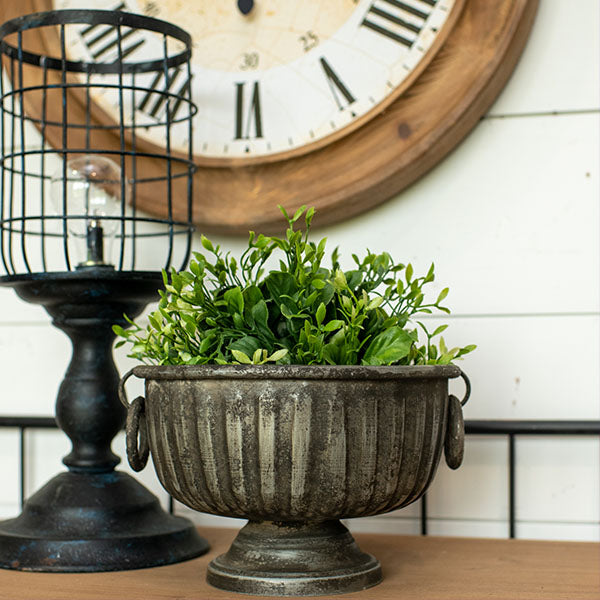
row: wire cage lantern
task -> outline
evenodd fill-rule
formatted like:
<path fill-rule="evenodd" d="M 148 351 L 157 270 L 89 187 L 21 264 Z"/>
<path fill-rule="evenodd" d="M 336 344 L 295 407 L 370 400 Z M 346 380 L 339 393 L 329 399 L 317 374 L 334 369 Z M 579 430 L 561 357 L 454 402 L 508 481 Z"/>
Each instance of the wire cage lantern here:
<path fill-rule="evenodd" d="M 169 23 L 148 17 L 119 11 L 83 10 L 58 10 L 19 17 L 0 25 L 0 50 L 4 71 L 0 86 L 0 198 L 0 257 L 7 276 L 80 270 L 89 267 L 109 267 L 117 271 L 155 270 L 184 267 L 189 257 L 192 235 L 192 187 L 193 179 L 192 118 L 197 110 L 191 99 L 191 38 L 185 31 Z M 166 218 L 151 217 L 138 210 L 138 200 L 151 192 L 164 203 Z M 36 51 L 45 35 L 56 42 L 45 54 Z M 188 83 L 173 92 L 172 80 L 183 73 Z M 172 202 L 175 195 L 187 197 L 187 202 Z M 52 37 L 47 35 L 49 28 L 55 28 Z"/>

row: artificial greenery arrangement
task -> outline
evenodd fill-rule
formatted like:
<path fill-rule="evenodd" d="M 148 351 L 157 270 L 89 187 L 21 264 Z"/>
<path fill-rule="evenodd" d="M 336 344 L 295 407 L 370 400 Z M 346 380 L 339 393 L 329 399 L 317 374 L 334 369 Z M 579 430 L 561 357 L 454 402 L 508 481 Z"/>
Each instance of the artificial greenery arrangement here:
<path fill-rule="evenodd" d="M 238 261 L 202 235 L 201 241 L 206 253 L 195 252 L 188 271 L 163 273 L 165 287 L 157 310 L 150 315 L 148 326 L 144 329 L 128 319 L 131 329 L 114 326 L 115 333 L 122 338 L 116 346 L 131 342 L 131 356 L 149 364 L 263 364 L 404 365 L 447 364 L 473 350 L 475 346 L 448 349 L 441 334 L 448 326 L 443 324 L 430 333 L 423 323 L 415 319 L 419 314 L 431 314 L 434 310 L 449 313 L 449 309 L 441 305 L 449 290 L 444 288 L 434 302 L 426 302 L 423 288 L 434 280 L 434 264 L 424 276 L 416 278 L 411 264 L 396 264 L 388 253 L 376 254 L 369 252 L 361 259 L 353 254 L 355 269 L 344 271 L 340 266 L 338 248 L 333 251 L 329 266 L 324 265 L 326 237 L 317 243 L 308 240 L 314 209 L 302 207 L 291 217 L 280 207 L 288 225 L 285 238 L 250 234 L 247 248 Z M 294 225 L 304 215 L 306 231 L 294 230 Z M 278 267 L 268 268 L 278 256 Z"/>

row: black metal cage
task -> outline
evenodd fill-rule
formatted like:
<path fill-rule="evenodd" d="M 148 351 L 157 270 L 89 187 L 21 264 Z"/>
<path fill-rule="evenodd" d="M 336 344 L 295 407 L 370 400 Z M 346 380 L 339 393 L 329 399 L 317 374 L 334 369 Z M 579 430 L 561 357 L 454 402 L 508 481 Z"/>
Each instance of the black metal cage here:
<path fill-rule="evenodd" d="M 191 37 L 174 25 L 148 17 L 117 11 L 83 10 L 59 10 L 15 18 L 0 26 L 0 54 L 5 72 L 0 84 L 0 257 L 7 275 L 69 271 L 88 266 L 111 266 L 117 271 L 153 270 L 172 267 L 183 268 L 189 257 L 192 232 L 192 183 L 193 179 L 192 118 L 197 110 L 191 99 Z M 140 213 L 137 199 L 149 195 L 160 204 L 164 219 Z M 186 195 L 187 208 L 174 210 L 174 195 Z M 178 77 L 184 85 L 173 85 Z M 40 40 L 46 41 L 40 53 Z"/>

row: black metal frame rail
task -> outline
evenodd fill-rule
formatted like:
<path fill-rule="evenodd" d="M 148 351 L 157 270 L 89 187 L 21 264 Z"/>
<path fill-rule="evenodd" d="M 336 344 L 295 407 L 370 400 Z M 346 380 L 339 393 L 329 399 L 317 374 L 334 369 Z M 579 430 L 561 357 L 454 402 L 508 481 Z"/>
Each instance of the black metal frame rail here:
<path fill-rule="evenodd" d="M 573 420 L 470 420 L 465 422 L 465 430 L 467 435 L 499 436 L 508 436 L 508 499 L 509 513 L 508 517 L 510 538 L 516 538 L 516 483 L 515 479 L 516 461 L 516 436 L 600 436 L 600 421 L 594 420 L 577 421 Z M 422 535 L 427 535 L 427 503 L 425 494 L 421 500 L 421 509 L 420 522 Z"/>
<path fill-rule="evenodd" d="M 508 436 L 508 463 L 509 537 L 514 538 L 516 534 L 516 512 L 515 508 L 516 490 L 515 474 L 516 464 L 516 436 L 600 436 L 600 420 L 588 420 L 580 421 L 568 420 L 564 421 L 554 420 L 470 420 L 465 423 L 466 435 L 495 436 Z M 25 482 L 26 460 L 25 435 L 27 429 L 53 429 L 58 427 L 53 417 L 0 416 L 0 428 L 8 428 L 19 429 L 19 446 L 20 502 L 22 507 L 25 499 Z M 421 498 L 420 524 L 421 534 L 426 536 L 428 532 L 428 522 L 427 499 L 426 495 Z M 173 513 L 173 499 L 169 498 L 169 510 Z"/>

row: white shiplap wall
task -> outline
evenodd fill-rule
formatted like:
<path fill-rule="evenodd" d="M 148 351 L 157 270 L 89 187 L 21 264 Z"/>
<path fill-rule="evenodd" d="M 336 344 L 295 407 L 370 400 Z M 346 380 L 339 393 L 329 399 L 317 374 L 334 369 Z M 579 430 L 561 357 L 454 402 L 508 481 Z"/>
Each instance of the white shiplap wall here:
<path fill-rule="evenodd" d="M 472 379 L 473 393 L 465 412 L 468 419 L 600 419 L 600 226 L 599 203 L 600 48 L 598 0 L 541 0 L 538 16 L 525 52 L 508 86 L 471 135 L 435 169 L 396 198 L 362 216 L 314 233 L 328 236 L 330 245 L 360 253 L 365 248 L 389 251 L 399 260 L 412 262 L 422 270 L 435 261 L 439 286 L 451 285 L 448 303 L 453 309 L 447 338 L 454 344 L 478 343 L 479 349 L 461 364 Z M 521 537 L 600 540 L 600 449 L 598 439 L 566 438 L 520 438 L 517 444 L 517 536 Z M 10 290 L 0 290 L 0 363 L 3 369 L 0 414 L 52 414 L 55 394 L 71 354 L 68 339 L 51 325 L 43 310 L 20 301 Z M 507 442 L 501 437 L 468 439 L 464 467 L 453 473 L 442 464 L 429 496 L 430 532 L 445 535 L 507 536 Z M 61 468 L 60 457 L 68 451 L 68 440 L 58 432 L 38 432 L 28 436 L 29 465 L 26 489 L 31 493 Z M 17 514 L 17 435 L 0 431 L 0 518 Z M 394 513 L 350 523 L 355 530 L 418 532 L 418 506 Z M 166 501 L 150 466 L 138 477 Z M 239 524 L 232 520 L 190 514 L 198 523 Z M 216 241 L 235 250 L 242 247 L 239 239 L 219 237 Z M 116 357 L 123 372 L 131 363 L 120 351 Z M 114 447 L 124 457 L 123 436 L 118 437 Z"/>

